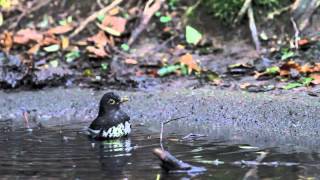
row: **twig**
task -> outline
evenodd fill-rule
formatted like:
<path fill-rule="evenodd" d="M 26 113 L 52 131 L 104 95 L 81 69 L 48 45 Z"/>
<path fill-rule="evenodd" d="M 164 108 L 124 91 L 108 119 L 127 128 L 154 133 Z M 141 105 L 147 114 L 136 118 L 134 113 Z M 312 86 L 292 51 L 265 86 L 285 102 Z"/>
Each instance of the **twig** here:
<path fill-rule="evenodd" d="M 299 48 L 298 40 L 299 42 L 300 38 L 300 35 L 299 37 L 300 32 L 298 27 L 293 17 L 290 18 L 290 19 L 293 25 L 293 27 L 295 31 L 295 36 L 294 40 L 295 38 L 294 42 L 295 40 L 294 45 L 296 50 L 300 49 Z"/>
<path fill-rule="evenodd" d="M 284 12 L 290 10 L 292 6 L 292 4 L 289 5 L 280 9 L 276 9 L 276 10 L 270 13 L 268 13 L 267 18 L 267 20 L 271 20 L 275 18 L 273 17 L 280 15 Z"/>
<path fill-rule="evenodd" d="M 111 4 L 94 13 L 88 17 L 80 24 L 78 28 L 75 29 L 73 33 L 68 37 L 71 38 L 75 36 L 81 32 L 88 24 L 96 19 L 100 14 L 104 14 L 112 9 L 121 3 L 124 0 L 114 0 Z"/>
<path fill-rule="evenodd" d="M 187 8 L 187 9 L 181 19 L 182 19 L 182 24 L 185 25 L 186 25 L 186 24 L 188 20 L 188 16 L 190 16 L 195 9 L 201 4 L 202 0 L 198 0 L 195 4 Z"/>
<path fill-rule="evenodd" d="M 161 126 L 160 137 L 160 144 L 162 151 L 164 149 L 162 143 L 163 137 L 164 125 L 170 123 L 170 122 L 185 118 L 186 117 L 188 116 L 184 116 L 182 117 L 174 118 L 164 122 L 161 122 Z"/>
<path fill-rule="evenodd" d="M 172 36 L 163 42 L 163 43 L 156 47 L 152 49 L 153 51 L 154 53 L 154 51 L 157 52 L 161 51 L 164 47 L 165 49 L 165 47 L 168 43 L 172 41 L 179 36 L 177 35 L 173 35 L 175 36 Z"/>
<path fill-rule="evenodd" d="M 255 44 L 256 50 L 258 53 L 259 55 L 260 53 L 260 42 L 258 36 L 258 34 L 254 18 L 253 10 L 250 2 L 247 13 L 248 14 L 249 22 L 249 27 L 251 32 L 252 38 Z"/>
<path fill-rule="evenodd" d="M 259 166 L 255 166 L 249 170 L 245 175 L 243 179 L 244 180 L 252 179 L 253 177 L 257 176 L 257 167 Z M 268 152 L 261 152 L 261 153 L 256 159 L 257 164 L 261 163 L 266 156 L 267 156 Z"/>
<path fill-rule="evenodd" d="M 133 44 L 138 37 L 145 29 L 151 18 L 155 13 L 156 12 L 160 9 L 162 4 L 165 1 L 163 0 L 148 0 L 148 2 L 147 2 L 144 10 L 142 14 L 142 18 L 140 23 L 138 27 L 133 31 L 129 40 L 128 43 L 129 46 Z"/>
<path fill-rule="evenodd" d="M 248 10 L 251 5 L 252 0 L 246 0 L 243 5 L 239 12 L 237 17 L 234 21 L 235 24 L 242 20 L 243 17 Z"/>
<path fill-rule="evenodd" d="M 42 7 L 50 3 L 52 1 L 50 0 L 44 0 L 46 1 L 42 1 L 38 4 L 32 8 L 28 10 L 24 10 L 17 18 L 17 20 L 10 25 L 9 28 L 10 29 L 16 28 L 19 24 L 22 19 L 29 14 L 30 14 L 35 11 L 36 11 Z"/>

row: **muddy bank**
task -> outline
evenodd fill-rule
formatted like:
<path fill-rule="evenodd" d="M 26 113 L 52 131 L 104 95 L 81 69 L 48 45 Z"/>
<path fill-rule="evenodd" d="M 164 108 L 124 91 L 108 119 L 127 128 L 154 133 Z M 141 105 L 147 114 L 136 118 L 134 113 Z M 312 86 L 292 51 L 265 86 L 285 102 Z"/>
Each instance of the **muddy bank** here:
<path fill-rule="evenodd" d="M 160 121 L 176 117 L 187 116 L 187 118 L 172 123 L 166 127 L 166 132 L 191 133 L 200 133 L 208 135 L 213 139 L 224 139 L 233 143 L 246 143 L 261 147 L 279 147 L 280 150 L 287 151 L 317 151 L 320 146 L 319 130 L 320 128 L 320 99 L 317 97 L 312 97 L 305 95 L 283 95 L 279 96 L 268 93 L 262 94 L 257 94 L 234 91 L 224 91 L 215 89 L 212 87 L 206 87 L 192 90 L 184 89 L 172 89 L 167 91 L 147 92 L 119 92 L 120 94 L 129 96 L 131 100 L 124 107 L 130 116 L 135 125 L 143 125 L 158 132 Z M 31 121 L 35 124 L 41 123 L 44 126 L 49 126 L 87 121 L 88 122 L 95 117 L 99 99 L 104 92 L 85 89 L 70 89 L 56 88 L 36 91 L 13 92 L 9 93 L 0 91 L 0 120 L 8 120 L 19 126 L 23 126 L 22 111 L 29 111 Z"/>

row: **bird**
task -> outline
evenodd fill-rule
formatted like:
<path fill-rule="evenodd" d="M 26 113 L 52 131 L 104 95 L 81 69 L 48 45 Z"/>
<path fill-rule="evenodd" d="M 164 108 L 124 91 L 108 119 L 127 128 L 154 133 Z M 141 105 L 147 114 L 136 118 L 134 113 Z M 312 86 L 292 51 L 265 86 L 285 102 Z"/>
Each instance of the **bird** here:
<path fill-rule="evenodd" d="M 96 118 L 92 122 L 88 128 L 89 135 L 95 139 L 114 139 L 128 136 L 131 132 L 130 117 L 123 111 L 121 109 L 120 105 L 124 102 L 128 101 L 128 97 L 119 98 L 121 97 L 113 92 L 109 92 L 104 94 L 100 101 L 98 114 Z"/>

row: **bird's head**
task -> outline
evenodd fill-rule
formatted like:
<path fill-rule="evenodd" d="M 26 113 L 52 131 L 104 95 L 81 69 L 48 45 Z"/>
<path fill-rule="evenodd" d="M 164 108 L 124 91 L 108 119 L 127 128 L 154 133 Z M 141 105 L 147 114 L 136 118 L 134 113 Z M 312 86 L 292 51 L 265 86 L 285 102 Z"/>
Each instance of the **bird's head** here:
<path fill-rule="evenodd" d="M 109 92 L 104 94 L 100 102 L 100 108 L 99 110 L 102 114 L 102 112 L 106 112 L 112 110 L 116 110 L 120 108 L 120 104 L 129 100 L 128 99 L 127 97 L 122 97 L 122 98 L 118 95 L 112 92 Z"/>

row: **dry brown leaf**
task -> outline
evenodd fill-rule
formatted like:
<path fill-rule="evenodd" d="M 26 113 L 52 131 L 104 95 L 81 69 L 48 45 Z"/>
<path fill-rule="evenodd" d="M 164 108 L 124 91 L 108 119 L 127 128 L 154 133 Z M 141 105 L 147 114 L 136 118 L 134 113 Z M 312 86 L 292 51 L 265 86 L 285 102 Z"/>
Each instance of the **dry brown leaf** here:
<path fill-rule="evenodd" d="M 0 39 L 0 43 L 6 53 L 8 53 L 12 47 L 13 45 L 13 39 L 12 35 L 13 36 L 12 32 L 9 32 L 5 31 L 3 35 L 1 35 Z"/>
<path fill-rule="evenodd" d="M 107 43 L 108 41 L 104 31 L 100 31 L 95 35 L 93 36 L 88 38 L 87 40 L 90 42 L 94 42 L 97 47 L 104 47 Z"/>
<path fill-rule="evenodd" d="M 280 67 L 280 76 L 286 76 L 290 75 L 290 70 L 293 69 L 297 70 L 298 72 L 302 72 L 301 70 L 301 66 L 297 63 L 296 62 L 291 60 L 292 61 L 289 61 L 284 64 Z"/>
<path fill-rule="evenodd" d="M 188 66 L 188 71 L 190 74 L 193 70 L 199 72 L 201 71 L 201 69 L 198 65 L 193 58 L 191 54 L 187 53 L 189 54 L 186 54 L 182 56 L 181 56 L 179 61 L 180 63 Z"/>
<path fill-rule="evenodd" d="M 125 28 L 127 21 L 125 18 L 114 16 L 106 16 L 103 21 L 102 24 L 104 30 L 112 30 L 113 34 L 112 32 L 111 35 L 115 35 L 114 31 L 115 32 L 118 32 L 115 34 L 119 33 L 121 35 L 125 30 Z M 111 32 L 106 31 L 109 33 Z"/>
<path fill-rule="evenodd" d="M 21 44 L 26 44 L 31 40 L 38 42 L 41 42 L 43 38 L 43 34 L 33 29 L 27 28 L 28 29 L 23 29 L 18 31 L 14 36 L 13 39 L 14 43 Z"/>
<path fill-rule="evenodd" d="M 90 46 L 86 47 L 86 50 L 90 53 L 91 53 L 96 57 L 104 57 L 108 56 L 107 52 L 105 51 L 103 47 L 99 47 Z"/>
<path fill-rule="evenodd" d="M 126 59 L 125 60 L 126 65 L 127 64 L 131 64 L 134 65 L 138 64 L 138 61 L 134 59 L 128 58 Z"/>
<path fill-rule="evenodd" d="M 45 36 L 43 40 L 42 39 L 41 44 L 46 46 L 54 44 L 58 44 L 61 42 L 54 36 L 52 35 L 48 36 L 49 35 Z"/>
<path fill-rule="evenodd" d="M 246 82 L 242 84 L 241 83 L 239 87 L 242 89 L 248 89 L 246 88 L 252 85 L 248 82 Z"/>
<path fill-rule="evenodd" d="M 59 34 L 63 34 L 71 31 L 72 29 L 73 31 L 73 27 L 70 25 L 60 25 L 62 26 L 57 26 L 50 29 L 45 33 L 50 34 L 54 34 L 58 35 Z"/>
<path fill-rule="evenodd" d="M 33 55 L 37 54 L 37 53 L 39 50 L 41 46 L 40 44 L 37 44 L 35 45 L 28 50 L 28 54 L 32 54 Z"/>

